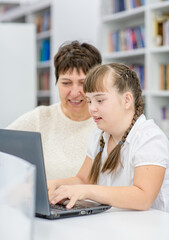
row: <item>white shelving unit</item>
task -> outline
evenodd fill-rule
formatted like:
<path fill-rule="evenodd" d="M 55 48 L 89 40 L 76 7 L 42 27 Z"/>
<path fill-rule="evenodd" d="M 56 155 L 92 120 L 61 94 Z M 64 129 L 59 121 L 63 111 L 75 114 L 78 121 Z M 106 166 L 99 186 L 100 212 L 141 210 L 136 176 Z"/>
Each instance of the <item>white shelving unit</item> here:
<path fill-rule="evenodd" d="M 154 39 L 153 26 L 154 18 L 155 14 L 164 14 L 169 13 L 169 1 L 165 1 L 153 0 L 145 1 L 145 6 L 138 7 L 133 9 L 110 14 L 107 9 L 108 14 L 106 14 L 106 9 L 107 5 L 104 0 L 102 0 L 102 14 L 101 23 L 102 53 L 105 63 L 114 62 L 119 62 L 127 64 L 144 64 L 145 70 L 145 87 L 143 93 L 145 104 L 145 112 L 148 119 L 153 118 L 159 126 L 161 126 L 169 138 L 169 115 L 167 120 L 162 120 L 162 108 L 167 107 L 169 113 L 169 91 L 165 90 L 160 90 L 160 75 L 159 64 L 169 64 L 169 46 L 155 46 Z M 108 35 L 110 31 L 122 30 L 127 28 L 131 28 L 140 25 L 144 25 L 145 31 L 145 47 L 132 50 L 112 52 L 109 51 L 109 44 Z M 168 128 L 166 123 L 168 120 Z"/>

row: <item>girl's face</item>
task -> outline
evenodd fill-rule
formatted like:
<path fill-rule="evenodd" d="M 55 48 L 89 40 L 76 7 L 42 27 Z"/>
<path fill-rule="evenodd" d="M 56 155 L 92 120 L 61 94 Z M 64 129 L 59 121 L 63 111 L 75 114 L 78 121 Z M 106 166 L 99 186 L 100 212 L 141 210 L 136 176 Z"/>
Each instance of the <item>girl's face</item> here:
<path fill-rule="evenodd" d="M 131 94 L 129 93 L 119 94 L 116 88 L 112 86 L 112 80 L 108 78 L 109 79 L 105 80 L 104 87 L 105 85 L 105 91 L 101 92 L 98 92 L 86 93 L 86 97 L 88 104 L 90 113 L 97 125 L 99 129 L 100 129 L 111 134 L 117 133 L 120 128 L 120 126 L 122 127 L 124 121 L 127 113 L 126 110 L 130 107 L 131 99 L 128 99 L 128 98 L 127 94 Z"/>

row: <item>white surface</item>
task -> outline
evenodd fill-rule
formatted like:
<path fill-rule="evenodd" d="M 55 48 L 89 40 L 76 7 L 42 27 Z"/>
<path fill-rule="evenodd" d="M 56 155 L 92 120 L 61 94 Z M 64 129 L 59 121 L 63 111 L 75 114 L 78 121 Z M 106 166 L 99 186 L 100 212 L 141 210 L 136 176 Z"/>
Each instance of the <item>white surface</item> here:
<path fill-rule="evenodd" d="M 34 108 L 36 104 L 36 64 L 35 31 L 35 26 L 32 24 L 0 24 L 0 89 L 0 128 L 4 128 L 18 117 L 24 113 Z"/>
<path fill-rule="evenodd" d="M 71 240 L 69 239 L 78 240 L 102 240 L 106 239 L 121 240 L 169 240 L 169 214 L 161 211 L 155 210 L 150 209 L 149 211 L 130 211 L 113 208 L 104 213 L 94 215 L 79 217 L 70 218 L 58 220 L 48 220 L 36 218 L 34 224 L 34 240 L 56 240 L 54 239 L 63 240 Z"/>
<path fill-rule="evenodd" d="M 32 232 L 34 211 L 35 195 L 35 166 L 22 159 L 15 156 L 0 152 L 0 240 L 9 240 L 13 239 L 18 240 L 32 240 Z"/>
<path fill-rule="evenodd" d="M 52 32 L 52 36 L 51 55 L 52 63 L 53 65 L 53 58 L 61 44 L 67 41 L 79 40 L 81 42 L 87 42 L 99 48 L 100 44 L 99 32 L 100 22 L 100 0 L 72 0 L 66 1 L 68 0 L 63 0 L 59 1 L 53 0 L 52 13 L 51 18 Z M 52 89 L 52 100 L 51 98 L 52 103 L 60 101 L 59 100 L 58 90 L 55 86 L 55 82 L 54 67 L 52 66 L 52 79 L 51 83 Z"/>
<path fill-rule="evenodd" d="M 0 205 L 0 214 L 1 218 L 0 223 L 1 225 L 0 236 L 2 240 L 9 240 L 13 239 L 20 240 L 32 240 L 32 222 L 30 218 L 29 218 L 19 210 L 15 207 L 15 209 L 13 206 L 13 208 L 6 205 Z M 10 232 L 9 229 L 9 225 L 10 227 Z"/>

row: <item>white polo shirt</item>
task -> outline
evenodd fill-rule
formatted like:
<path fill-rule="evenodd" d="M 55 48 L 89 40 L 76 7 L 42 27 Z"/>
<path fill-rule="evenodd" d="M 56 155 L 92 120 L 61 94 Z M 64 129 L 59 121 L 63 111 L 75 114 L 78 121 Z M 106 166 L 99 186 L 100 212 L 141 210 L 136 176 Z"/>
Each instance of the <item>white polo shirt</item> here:
<path fill-rule="evenodd" d="M 122 167 L 120 164 L 115 172 L 110 174 L 106 172 L 100 174 L 98 182 L 99 185 L 110 186 L 128 186 L 133 185 L 134 171 L 135 167 L 146 165 L 157 165 L 166 168 L 164 180 L 160 191 L 152 207 L 158 209 L 163 210 L 169 212 L 169 142 L 167 138 L 160 128 L 155 124 L 153 120 L 146 120 L 145 116 L 141 115 L 137 120 L 126 139 L 125 143 L 121 150 L 121 159 Z M 100 147 L 99 142 L 101 137 L 102 131 L 97 128 L 92 134 L 88 146 L 87 155 L 93 160 L 99 151 Z M 107 146 L 110 135 L 104 131 L 103 137 L 105 142 L 105 146 L 102 155 L 101 165 L 102 167 L 107 158 Z"/>

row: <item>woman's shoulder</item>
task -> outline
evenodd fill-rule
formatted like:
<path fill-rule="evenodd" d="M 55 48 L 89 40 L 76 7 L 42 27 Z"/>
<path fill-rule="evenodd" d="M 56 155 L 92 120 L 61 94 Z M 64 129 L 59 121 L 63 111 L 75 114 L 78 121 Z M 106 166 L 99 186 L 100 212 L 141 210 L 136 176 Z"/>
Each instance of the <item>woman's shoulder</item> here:
<path fill-rule="evenodd" d="M 57 117 L 59 113 L 59 103 L 57 103 L 47 106 L 42 105 L 37 107 L 33 110 L 25 115 L 25 117 L 29 117 L 37 119 L 41 120 L 39 121 L 50 119 L 51 121 L 53 117 L 54 118 L 56 119 L 56 115 Z"/>
<path fill-rule="evenodd" d="M 8 126 L 7 128 L 12 129 L 23 129 L 27 130 L 28 129 L 32 130 L 32 131 L 36 129 L 36 128 L 39 124 L 39 121 L 42 122 L 46 120 L 47 119 L 52 119 L 52 115 L 53 117 L 56 113 L 56 109 L 57 109 L 59 104 L 52 104 L 54 105 L 46 106 L 38 106 L 34 108 L 35 109 L 29 111 L 25 113 L 19 117 L 13 122 L 9 125 Z"/>
<path fill-rule="evenodd" d="M 37 107 L 32 111 L 37 112 L 41 114 L 45 113 L 46 114 L 51 114 L 57 112 L 55 111 L 59 111 L 60 105 L 60 103 L 54 103 L 56 104 L 48 105 L 49 106 L 42 105 Z"/>

